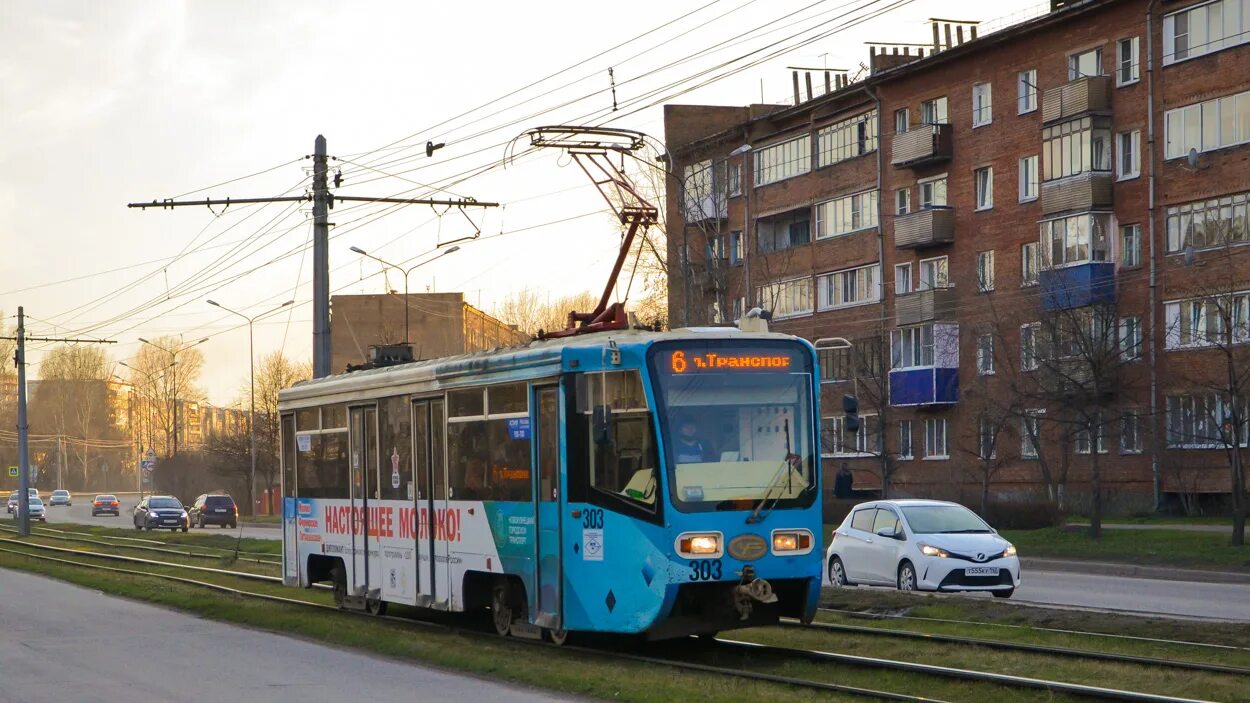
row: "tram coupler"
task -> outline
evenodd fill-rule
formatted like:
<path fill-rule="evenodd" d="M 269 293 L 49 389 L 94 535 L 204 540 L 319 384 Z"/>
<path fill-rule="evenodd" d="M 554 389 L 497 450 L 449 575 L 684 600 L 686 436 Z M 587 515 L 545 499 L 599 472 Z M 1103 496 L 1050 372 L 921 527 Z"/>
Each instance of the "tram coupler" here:
<path fill-rule="evenodd" d="M 779 601 L 770 583 L 763 579 L 756 577 L 754 567 L 747 564 L 741 573 L 740 583 L 734 587 L 734 605 L 739 615 L 740 620 L 748 620 L 751 616 L 755 602 L 769 604 Z"/>

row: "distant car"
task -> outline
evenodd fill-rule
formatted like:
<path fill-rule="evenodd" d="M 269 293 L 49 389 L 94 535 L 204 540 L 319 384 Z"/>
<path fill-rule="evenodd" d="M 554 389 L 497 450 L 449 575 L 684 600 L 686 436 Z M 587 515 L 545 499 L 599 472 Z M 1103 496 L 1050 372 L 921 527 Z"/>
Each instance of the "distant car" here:
<path fill-rule="evenodd" d="M 95 497 L 92 503 L 92 517 L 104 514 L 110 514 L 114 516 L 119 516 L 120 512 L 120 506 L 119 501 L 116 496 L 108 494 L 102 494 Z"/>
<path fill-rule="evenodd" d="M 29 497 L 28 510 L 29 519 L 46 522 L 46 511 L 43 501 L 37 497 Z"/>
<path fill-rule="evenodd" d="M 238 508 L 231 496 L 220 494 L 216 495 L 206 494 L 199 496 L 187 510 L 190 524 L 204 529 L 209 523 L 232 528 L 237 527 L 238 515 Z"/>
<path fill-rule="evenodd" d="M 177 498 L 170 496 L 152 496 L 142 499 L 134 510 L 133 515 L 134 526 L 136 530 L 147 529 L 166 529 L 188 531 L 189 525 L 187 512 Z"/>
<path fill-rule="evenodd" d="M 9 496 L 7 504 L 7 512 L 12 515 L 17 509 L 19 493 L 17 492 L 12 492 Z"/>
<path fill-rule="evenodd" d="M 885 500 L 857 505 L 835 531 L 826 555 L 827 576 L 831 586 L 842 587 L 860 584 L 894 586 L 900 590 L 987 591 L 1000 598 L 1009 598 L 1020 583 L 1020 564 L 1015 548 L 972 511 L 959 504 L 932 500 Z"/>
<path fill-rule="evenodd" d="M 69 491 L 61 489 L 53 491 L 50 495 L 48 505 L 51 507 L 59 505 L 72 506 L 72 497 Z"/>
<path fill-rule="evenodd" d="M 29 488 L 28 493 L 29 497 L 37 498 L 41 497 L 39 491 L 35 488 Z"/>

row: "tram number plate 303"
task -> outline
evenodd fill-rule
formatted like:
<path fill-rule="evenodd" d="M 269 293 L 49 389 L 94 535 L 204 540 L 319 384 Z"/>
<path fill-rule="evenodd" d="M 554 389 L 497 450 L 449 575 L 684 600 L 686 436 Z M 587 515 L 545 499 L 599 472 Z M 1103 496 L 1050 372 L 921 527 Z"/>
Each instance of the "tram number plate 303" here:
<path fill-rule="evenodd" d="M 691 573 L 689 579 L 692 581 L 705 581 L 718 580 L 722 578 L 723 570 L 722 562 L 719 560 L 701 560 L 691 563 Z"/>

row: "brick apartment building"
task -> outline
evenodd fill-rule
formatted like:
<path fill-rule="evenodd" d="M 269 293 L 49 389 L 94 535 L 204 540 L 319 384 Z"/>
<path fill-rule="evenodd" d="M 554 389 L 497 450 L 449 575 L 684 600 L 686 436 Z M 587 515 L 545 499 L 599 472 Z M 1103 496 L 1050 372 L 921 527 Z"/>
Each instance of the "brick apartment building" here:
<path fill-rule="evenodd" d="M 879 490 L 886 475 L 893 493 L 976 500 L 983 487 L 998 497 L 1064 491 L 1075 506 L 1088 498 L 1095 475 L 1109 501 L 1125 508 L 1231 492 L 1231 444 L 1246 445 L 1246 400 L 1250 383 L 1250 234 L 1250 0 L 1056 0 L 1044 16 L 978 36 L 972 25 L 933 27 L 932 45 L 871 46 L 871 71 L 859 78 L 815 76 L 830 88 L 815 98 L 794 78 L 795 105 L 665 106 L 666 139 L 672 158 L 668 206 L 671 325 L 725 324 L 756 305 L 774 313 L 774 328 L 813 340 L 821 355 L 824 465 L 830 475 L 844 459 L 852 466 L 856 489 Z M 856 394 L 867 421 L 857 435 L 842 432 L 841 397 Z"/>

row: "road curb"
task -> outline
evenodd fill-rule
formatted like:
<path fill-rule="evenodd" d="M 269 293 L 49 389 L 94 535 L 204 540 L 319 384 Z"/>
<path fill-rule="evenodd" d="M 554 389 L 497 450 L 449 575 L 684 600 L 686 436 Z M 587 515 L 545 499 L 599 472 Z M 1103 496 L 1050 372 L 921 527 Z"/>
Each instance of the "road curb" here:
<path fill-rule="evenodd" d="M 1020 559 L 1023 570 L 1071 572 L 1092 575 L 1113 576 L 1178 581 L 1237 584 L 1250 584 L 1250 573 L 1199 570 L 1120 563 L 1026 557 Z"/>

